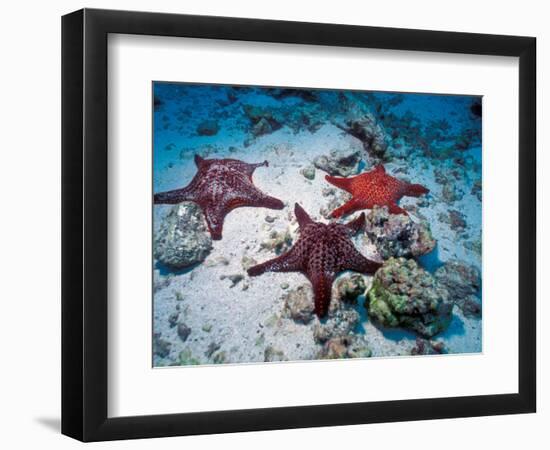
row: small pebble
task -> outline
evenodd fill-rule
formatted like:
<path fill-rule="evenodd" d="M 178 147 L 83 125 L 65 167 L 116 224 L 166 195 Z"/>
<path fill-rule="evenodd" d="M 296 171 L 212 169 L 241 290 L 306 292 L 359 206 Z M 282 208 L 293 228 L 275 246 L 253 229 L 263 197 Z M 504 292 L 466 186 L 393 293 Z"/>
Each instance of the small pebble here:
<path fill-rule="evenodd" d="M 178 326 L 177 331 L 178 335 L 183 342 L 185 342 L 189 336 L 192 330 L 184 323 L 179 323 Z"/>

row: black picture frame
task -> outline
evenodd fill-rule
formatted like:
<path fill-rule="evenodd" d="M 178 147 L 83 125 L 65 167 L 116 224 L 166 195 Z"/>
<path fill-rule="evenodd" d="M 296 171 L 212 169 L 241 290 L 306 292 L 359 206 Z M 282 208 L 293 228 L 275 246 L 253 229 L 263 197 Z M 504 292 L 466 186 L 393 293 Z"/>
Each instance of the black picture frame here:
<path fill-rule="evenodd" d="M 85 9 L 62 17 L 62 433 L 83 441 L 91 441 L 341 425 L 536 412 L 536 64 L 536 38 L 525 37 L 264 20 Z M 519 380 L 518 393 L 506 394 L 307 406 L 109 418 L 107 414 L 108 385 L 107 374 L 107 301 L 108 236 L 107 225 L 107 38 L 110 33 L 201 38 L 452 53 L 519 57 L 519 293 Z"/>

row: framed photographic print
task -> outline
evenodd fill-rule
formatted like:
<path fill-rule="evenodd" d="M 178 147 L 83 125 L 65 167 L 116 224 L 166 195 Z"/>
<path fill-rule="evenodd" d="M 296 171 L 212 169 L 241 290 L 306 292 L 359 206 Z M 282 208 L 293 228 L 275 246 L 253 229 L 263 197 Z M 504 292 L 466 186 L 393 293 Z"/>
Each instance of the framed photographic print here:
<path fill-rule="evenodd" d="M 535 412 L 535 323 L 535 109 L 535 38 L 523 37 L 86 9 L 62 17 L 63 188 L 62 433 L 84 441 L 137 438 Z"/>

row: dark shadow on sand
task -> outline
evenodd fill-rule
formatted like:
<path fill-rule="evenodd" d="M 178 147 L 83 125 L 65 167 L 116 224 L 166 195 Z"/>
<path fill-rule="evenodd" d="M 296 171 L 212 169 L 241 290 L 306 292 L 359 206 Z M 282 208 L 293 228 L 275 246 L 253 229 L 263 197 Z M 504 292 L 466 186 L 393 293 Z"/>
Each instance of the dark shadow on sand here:
<path fill-rule="evenodd" d="M 172 274 L 175 275 L 180 275 L 185 274 L 190 272 L 199 265 L 201 264 L 200 262 L 192 265 L 188 267 L 181 269 L 175 269 L 166 265 L 163 264 L 158 261 L 157 261 L 154 266 L 155 269 L 159 270 L 160 275 L 165 276 Z"/>
<path fill-rule="evenodd" d="M 435 336 L 437 338 L 443 338 L 445 339 L 455 335 L 460 336 L 465 334 L 465 330 L 463 321 L 457 314 L 453 314 L 451 322 L 448 329 L 440 333 Z"/>
<path fill-rule="evenodd" d="M 432 274 L 440 267 L 444 264 L 439 258 L 439 247 L 437 243 L 435 247 L 430 253 L 421 256 L 417 258 L 418 263 L 426 270 Z"/>

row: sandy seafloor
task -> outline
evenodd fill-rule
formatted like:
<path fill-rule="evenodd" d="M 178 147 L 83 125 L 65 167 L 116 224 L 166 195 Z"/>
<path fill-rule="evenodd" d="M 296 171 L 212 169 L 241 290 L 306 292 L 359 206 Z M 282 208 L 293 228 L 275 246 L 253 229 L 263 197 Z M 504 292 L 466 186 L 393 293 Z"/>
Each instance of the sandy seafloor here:
<path fill-rule="evenodd" d="M 196 172 L 193 156 L 197 154 L 207 158 L 234 158 L 249 162 L 269 161 L 269 167 L 258 167 L 253 176 L 254 184 L 263 191 L 286 202 L 283 211 L 263 208 L 238 208 L 225 217 L 222 241 L 213 241 L 213 248 L 204 262 L 188 270 L 173 272 L 156 264 L 153 332 L 170 344 L 167 356 L 153 355 L 153 366 L 179 365 L 182 351 L 195 363 L 214 364 L 216 354 L 223 353 L 224 363 L 263 362 L 267 346 L 283 352 L 287 360 L 309 360 L 315 358 L 322 346 L 313 339 L 313 329 L 316 319 L 306 326 L 282 315 L 283 294 L 309 281 L 298 273 L 269 273 L 253 278 L 248 277 L 240 262 L 245 255 L 261 263 L 276 256 L 275 252 L 259 247 L 272 230 L 298 229 L 292 209 L 297 201 L 315 220 L 328 222 L 319 212 L 330 200 L 321 194 L 324 188 L 333 187 L 324 180 L 325 172 L 317 168 L 314 180 L 307 180 L 299 171 L 312 164 L 313 159 L 334 149 L 356 148 L 366 155 L 358 171 L 368 171 L 372 165 L 360 141 L 344 132 L 326 119 L 315 132 L 305 129 L 297 131 L 285 126 L 269 134 L 250 138 L 250 124 L 241 109 L 244 104 L 279 107 L 304 104 L 304 100 L 294 97 L 276 99 L 257 90 L 234 91 L 238 100 L 226 105 L 227 91 L 182 84 L 157 85 L 155 93 L 162 102 L 154 113 L 154 193 L 179 188 L 188 184 Z M 386 172 L 429 187 L 428 202 L 419 202 L 418 198 L 403 197 L 400 206 L 421 204 L 409 214 L 416 221 L 421 215 L 430 225 L 438 247 L 431 253 L 419 258 L 419 263 L 431 273 L 446 260 L 457 259 L 481 269 L 481 200 L 471 191 L 475 181 L 481 179 L 481 145 L 477 144 L 460 152 L 467 161 L 455 183 L 463 194 L 462 199 L 449 203 L 442 198 L 442 185 L 436 181 L 435 169 L 448 173 L 458 168 L 455 159 L 426 157 L 416 148 L 405 158 L 394 157 L 385 163 Z M 397 115 L 412 112 L 415 120 L 427 127 L 430 121 L 447 120 L 454 133 L 474 121 L 468 107 L 472 98 L 445 96 L 422 96 L 406 95 L 400 103 L 390 108 Z M 363 334 L 374 358 L 408 355 L 415 344 L 416 334 L 402 329 L 383 329 L 369 320 L 362 295 L 356 307 L 362 318 L 354 333 Z M 470 353 L 482 351 L 482 319 L 466 317 L 455 305 L 451 327 L 433 338 L 444 343 L 448 353 Z M 467 228 L 458 233 L 439 217 L 451 208 L 460 211 L 466 216 Z M 197 125 L 205 119 L 214 119 L 221 129 L 213 136 L 197 136 Z M 192 331 L 184 343 L 170 322 L 175 313 Z M 153 209 L 155 233 L 171 206 L 157 205 Z M 359 235 L 353 242 L 369 258 L 373 250 Z M 242 274 L 244 279 L 231 288 L 232 282 L 223 276 Z M 275 218 L 271 224 L 266 221 L 266 215 Z M 364 275 L 367 285 L 373 277 Z M 342 220 L 347 221 L 356 216 L 358 212 Z M 382 94 L 378 102 L 385 102 Z M 219 263 L 224 258 L 228 264 Z"/>

